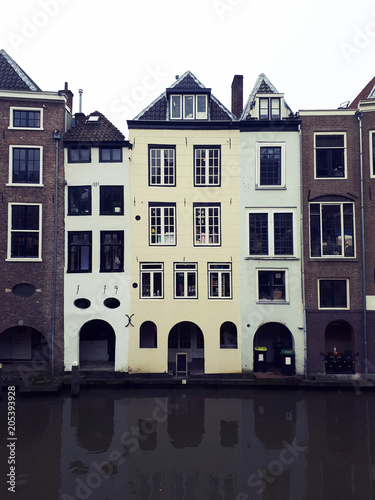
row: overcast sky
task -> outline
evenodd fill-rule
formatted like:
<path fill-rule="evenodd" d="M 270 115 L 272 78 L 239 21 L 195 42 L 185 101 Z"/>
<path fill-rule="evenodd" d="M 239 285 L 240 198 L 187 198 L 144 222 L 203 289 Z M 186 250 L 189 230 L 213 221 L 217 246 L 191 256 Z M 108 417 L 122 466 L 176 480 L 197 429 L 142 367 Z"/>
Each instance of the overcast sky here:
<path fill-rule="evenodd" d="M 190 70 L 229 110 L 231 105 L 231 85 L 234 74 L 244 75 L 244 101 L 248 96 L 259 74 L 264 72 L 277 89 L 284 94 L 287 102 L 294 112 L 301 109 L 336 108 L 346 101 L 352 101 L 375 74 L 375 1 L 369 0 L 248 0 L 4 0 L 1 7 L 0 26 L 1 46 L 43 90 L 60 90 L 66 81 L 74 94 L 74 112 L 79 110 L 79 89 L 83 89 L 82 111 L 87 114 L 96 110 L 101 111 L 127 136 L 126 120 L 134 117 L 174 82 L 176 76 Z"/>

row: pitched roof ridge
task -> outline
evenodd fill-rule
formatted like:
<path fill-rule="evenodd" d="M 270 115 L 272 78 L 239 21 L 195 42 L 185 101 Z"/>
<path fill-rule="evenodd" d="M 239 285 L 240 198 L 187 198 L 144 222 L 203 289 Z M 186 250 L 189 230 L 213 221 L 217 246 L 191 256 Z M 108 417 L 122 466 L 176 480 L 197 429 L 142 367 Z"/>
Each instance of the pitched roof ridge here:
<path fill-rule="evenodd" d="M 29 88 L 32 91 L 41 91 L 41 90 L 36 84 L 24 71 L 13 59 L 12 57 L 8 55 L 6 51 L 3 49 L 0 50 L 0 55 L 2 55 L 7 62 L 14 70 L 17 74 L 22 80 Z"/>
<path fill-rule="evenodd" d="M 188 75 L 191 76 L 194 81 L 202 88 L 206 88 L 194 74 L 189 70 L 187 70 L 183 75 L 176 79 L 174 83 L 168 88 L 173 88 L 186 78 Z"/>

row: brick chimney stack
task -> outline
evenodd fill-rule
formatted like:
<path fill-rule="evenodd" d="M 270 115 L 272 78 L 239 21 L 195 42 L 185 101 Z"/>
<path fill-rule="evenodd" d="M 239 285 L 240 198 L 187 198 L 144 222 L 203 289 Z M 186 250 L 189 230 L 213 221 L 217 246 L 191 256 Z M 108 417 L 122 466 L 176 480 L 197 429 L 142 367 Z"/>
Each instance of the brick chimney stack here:
<path fill-rule="evenodd" d="M 65 82 L 64 90 L 61 90 L 60 93 L 66 96 L 67 100 L 67 106 L 70 110 L 72 114 L 73 112 L 73 97 L 74 95 L 71 90 L 68 89 L 68 84 L 69 83 Z"/>
<path fill-rule="evenodd" d="M 234 115 L 239 118 L 242 112 L 243 108 L 243 75 L 235 75 L 233 79 L 231 89 L 232 89 L 231 110 Z"/>

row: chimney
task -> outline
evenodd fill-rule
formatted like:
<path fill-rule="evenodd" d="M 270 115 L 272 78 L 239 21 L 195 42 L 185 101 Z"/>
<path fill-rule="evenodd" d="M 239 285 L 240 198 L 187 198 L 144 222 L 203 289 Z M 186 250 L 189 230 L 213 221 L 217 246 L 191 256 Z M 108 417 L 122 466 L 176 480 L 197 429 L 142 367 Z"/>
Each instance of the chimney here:
<path fill-rule="evenodd" d="M 233 79 L 231 88 L 232 90 L 231 111 L 238 119 L 242 113 L 243 107 L 243 75 L 235 75 Z"/>
<path fill-rule="evenodd" d="M 62 90 L 59 92 L 67 98 L 67 106 L 70 110 L 71 113 L 73 113 L 73 98 L 74 94 L 68 88 L 68 84 L 69 83 L 65 82 L 64 90 Z"/>

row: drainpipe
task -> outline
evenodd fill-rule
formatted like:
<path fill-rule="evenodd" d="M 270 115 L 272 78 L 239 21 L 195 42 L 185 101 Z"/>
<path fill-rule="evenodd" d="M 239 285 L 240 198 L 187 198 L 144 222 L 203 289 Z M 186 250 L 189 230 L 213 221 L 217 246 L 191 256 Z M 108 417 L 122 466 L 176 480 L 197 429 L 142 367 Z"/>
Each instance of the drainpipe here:
<path fill-rule="evenodd" d="M 366 279 L 365 250 L 365 240 L 364 231 L 365 227 L 364 220 L 364 203 L 363 186 L 364 182 L 363 175 L 363 157 L 362 134 L 362 112 L 358 110 L 356 112 L 356 116 L 358 120 L 359 128 L 359 142 L 360 164 L 360 192 L 361 214 L 361 222 L 362 244 L 362 282 L 363 304 L 363 319 L 364 341 L 364 361 L 365 381 L 368 377 L 367 354 L 367 316 L 366 293 Z"/>
<path fill-rule="evenodd" d="M 299 124 L 299 140 L 300 162 L 300 227 L 301 267 L 301 286 L 302 296 L 303 318 L 303 324 L 304 346 L 304 379 L 307 380 L 307 343 L 306 320 L 305 290 L 305 282 L 304 259 L 304 251 L 303 228 L 303 181 L 302 156 L 302 145 L 301 124 Z"/>
<path fill-rule="evenodd" d="M 55 172 L 55 217 L 54 240 L 54 248 L 53 271 L 53 293 L 52 314 L 51 337 L 51 370 L 52 376 L 54 376 L 55 368 L 55 364 L 54 360 L 55 356 L 54 348 L 55 340 L 55 331 L 56 297 L 57 266 L 57 245 L 58 223 L 58 177 L 59 165 L 58 161 L 59 157 L 59 142 L 61 139 L 61 134 L 55 129 L 53 136 L 56 142 L 56 149 Z"/>

